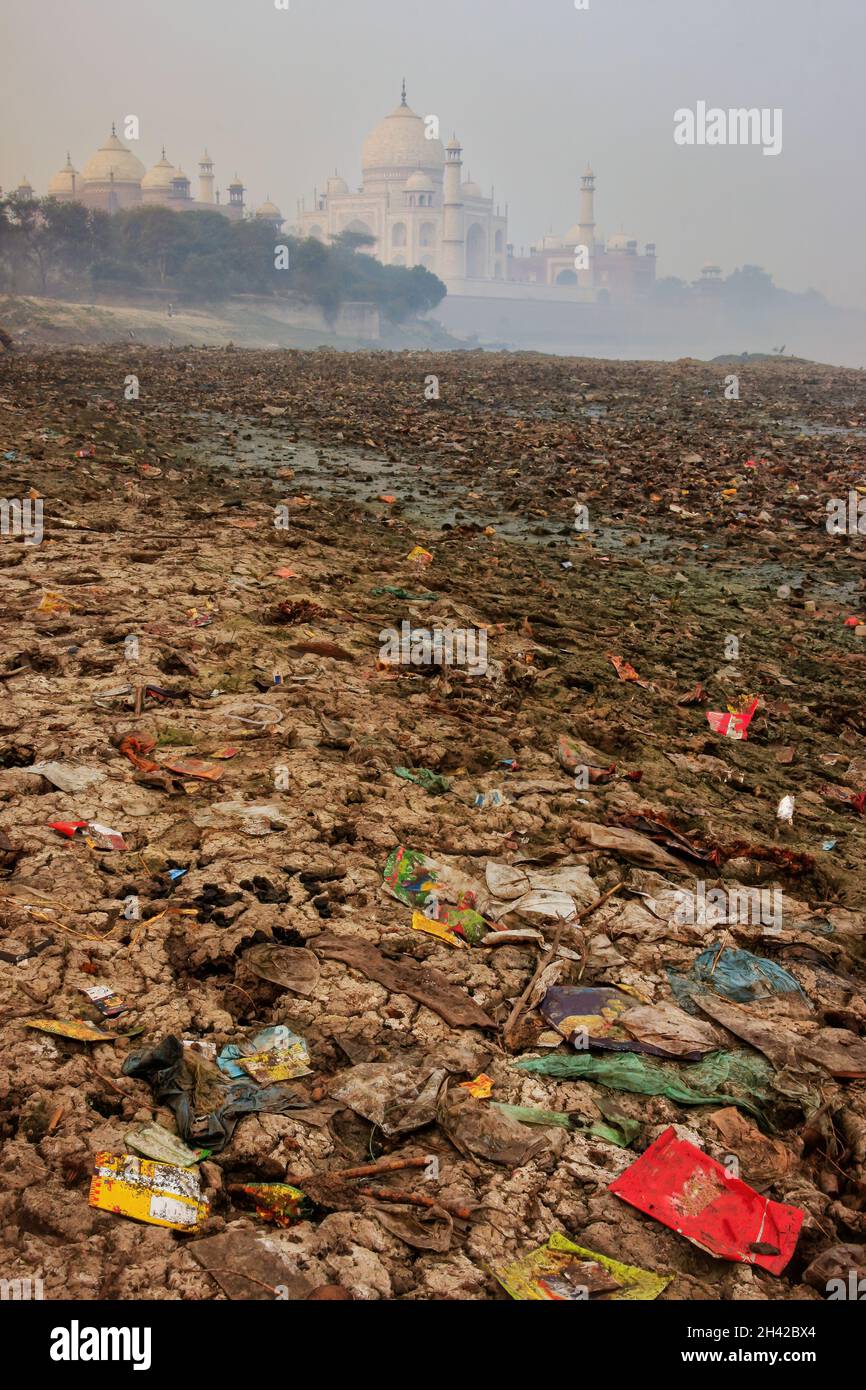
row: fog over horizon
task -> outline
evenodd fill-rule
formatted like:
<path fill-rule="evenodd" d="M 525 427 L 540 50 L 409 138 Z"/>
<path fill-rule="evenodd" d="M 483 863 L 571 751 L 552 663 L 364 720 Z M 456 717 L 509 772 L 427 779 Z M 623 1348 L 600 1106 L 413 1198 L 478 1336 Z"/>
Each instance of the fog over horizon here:
<path fill-rule="evenodd" d="M 589 0 L 589 10 L 576 10 L 572 0 L 290 0 L 288 13 L 269 0 L 152 0 L 145 6 L 119 5 L 113 0 L 3 0 L 0 23 L 0 186 L 7 192 L 26 174 L 39 195 L 70 153 L 77 170 L 129 113 L 141 119 L 141 140 L 129 145 L 148 168 L 162 150 L 196 182 L 201 151 L 208 146 L 222 191 L 237 170 L 252 209 L 269 196 L 293 224 L 298 201 L 337 168 L 353 189 L 359 185 L 361 143 L 369 131 L 398 104 L 404 75 L 412 109 L 439 117 L 444 141 L 456 129 L 464 146 L 464 171 L 509 207 L 509 237 L 518 254 L 551 230 L 562 236 L 576 220 L 579 176 L 590 161 L 597 177 L 596 219 L 603 235 L 622 231 L 658 247 L 658 275 L 696 279 L 704 262 L 717 263 L 725 275 L 743 264 L 760 265 L 788 290 L 816 289 L 840 306 L 866 309 L 866 183 L 862 176 L 866 110 L 862 69 L 866 43 L 866 9 L 861 0 L 720 0 Z M 766 157 L 759 146 L 678 146 L 674 141 L 674 112 L 702 101 L 719 108 L 779 108 L 783 113 L 783 146 L 777 157 Z"/>

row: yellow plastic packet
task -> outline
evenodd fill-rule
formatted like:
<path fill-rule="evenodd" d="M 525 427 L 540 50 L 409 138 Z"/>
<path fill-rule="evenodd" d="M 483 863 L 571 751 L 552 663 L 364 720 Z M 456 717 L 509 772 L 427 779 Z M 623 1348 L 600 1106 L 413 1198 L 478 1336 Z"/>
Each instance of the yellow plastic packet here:
<path fill-rule="evenodd" d="M 208 1203 L 201 1198 L 200 1178 L 197 1170 L 156 1162 L 133 1155 L 102 1152 L 96 1155 L 94 1175 L 91 1182 L 89 1204 L 94 1207 L 148 1223 L 184 1232 L 196 1232 L 200 1220 L 208 1216 Z"/>
<path fill-rule="evenodd" d="M 72 611 L 75 607 L 71 600 L 59 593 L 47 590 L 43 595 L 36 611 L 51 613 L 67 613 Z"/>
<path fill-rule="evenodd" d="M 25 1026 L 51 1034 L 83 1042 L 116 1042 L 118 1035 L 105 1031 L 87 1020 L 80 1019 L 68 1020 L 38 1019 L 23 1020 Z"/>
<path fill-rule="evenodd" d="M 494 1084 L 493 1079 L 484 1073 L 481 1073 L 473 1080 L 461 1083 L 460 1086 L 468 1091 L 471 1095 L 477 1099 L 490 1098 Z"/>
<path fill-rule="evenodd" d="M 589 1298 L 591 1290 L 583 1280 L 591 1277 L 591 1266 L 599 1266 L 620 1286 L 598 1295 L 605 1301 L 652 1301 L 666 1288 L 673 1276 L 657 1275 L 580 1247 L 561 1234 L 553 1233 L 547 1242 L 510 1266 L 494 1268 L 492 1272 L 512 1298 L 521 1301 L 583 1301 Z M 581 1271 L 581 1265 L 589 1264 L 590 1269 Z"/>
<path fill-rule="evenodd" d="M 433 554 L 420 546 L 415 546 L 406 558 L 410 562 L 422 566 L 427 566 L 433 561 Z"/>
<path fill-rule="evenodd" d="M 428 918 L 420 912 L 415 911 L 412 918 L 412 929 L 428 933 L 449 944 L 456 947 L 467 947 L 468 943 L 451 931 L 443 924 Z"/>

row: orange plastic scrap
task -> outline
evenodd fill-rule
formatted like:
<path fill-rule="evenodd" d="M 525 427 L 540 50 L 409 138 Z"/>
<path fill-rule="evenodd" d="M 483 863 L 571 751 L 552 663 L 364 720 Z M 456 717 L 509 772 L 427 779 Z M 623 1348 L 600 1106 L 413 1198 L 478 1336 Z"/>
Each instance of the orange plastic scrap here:
<path fill-rule="evenodd" d="M 130 734 L 125 736 L 119 745 L 119 752 L 128 758 L 133 765 L 142 771 L 150 772 L 161 770 L 158 764 L 145 756 L 155 747 L 155 740 Z"/>
<path fill-rule="evenodd" d="M 224 770 L 197 759 L 189 759 L 166 764 L 165 767 L 168 771 L 184 777 L 213 782 L 217 782 L 222 778 Z"/>
<path fill-rule="evenodd" d="M 644 688 L 651 688 L 650 683 L 641 679 L 632 665 L 619 656 L 612 653 L 607 653 L 607 657 L 611 662 L 616 670 L 620 680 L 627 682 L 633 682 L 638 684 Z"/>
<path fill-rule="evenodd" d="M 73 611 L 76 606 L 72 601 L 62 594 L 54 591 L 45 591 L 36 611 L 51 613 L 67 613 Z"/>
<path fill-rule="evenodd" d="M 460 1086 L 468 1091 L 474 1098 L 479 1099 L 489 1098 L 492 1092 L 494 1083 L 492 1078 L 482 1072 L 473 1080 L 461 1083 Z"/>

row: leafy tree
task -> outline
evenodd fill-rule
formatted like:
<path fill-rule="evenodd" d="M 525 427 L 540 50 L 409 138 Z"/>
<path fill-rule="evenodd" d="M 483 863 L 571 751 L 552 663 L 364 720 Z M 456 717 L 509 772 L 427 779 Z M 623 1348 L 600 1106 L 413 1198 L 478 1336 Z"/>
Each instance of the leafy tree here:
<path fill-rule="evenodd" d="M 447 293 L 444 284 L 424 268 L 386 267 L 361 250 L 374 242 L 366 233 L 346 232 L 329 246 L 314 238 L 300 239 L 278 232 L 267 222 L 252 220 L 233 222 L 213 210 L 198 209 L 180 214 L 170 207 L 146 206 L 126 209 L 113 216 L 54 199 L 26 200 L 14 195 L 0 201 L 0 285 L 46 293 L 52 284 L 64 290 L 90 279 L 94 285 L 119 289 L 160 288 L 176 295 L 214 301 L 235 293 L 294 297 L 319 306 L 328 322 L 333 323 L 342 304 L 354 300 L 376 303 L 387 318 L 395 323 L 434 307 Z M 289 269 L 276 269 L 276 246 L 289 248 Z"/>

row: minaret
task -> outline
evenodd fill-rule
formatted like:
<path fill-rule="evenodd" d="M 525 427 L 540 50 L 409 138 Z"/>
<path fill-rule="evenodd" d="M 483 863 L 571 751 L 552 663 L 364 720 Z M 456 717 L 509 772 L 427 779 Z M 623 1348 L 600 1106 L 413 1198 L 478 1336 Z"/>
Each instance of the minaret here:
<path fill-rule="evenodd" d="M 215 202 L 214 189 L 214 170 L 213 163 L 206 149 L 199 163 L 199 203 L 212 206 Z"/>
<path fill-rule="evenodd" d="M 461 195 L 462 173 L 462 148 L 455 134 L 446 147 L 446 160 L 444 176 L 442 256 L 441 273 L 445 281 L 463 279 L 465 275 L 465 239 L 463 205 Z"/>
<path fill-rule="evenodd" d="M 580 190 L 578 227 L 580 238 L 580 244 L 587 246 L 590 258 L 595 254 L 595 231 L 594 208 L 595 177 L 591 168 L 588 164 L 586 170 L 581 179 L 581 186 Z"/>
<path fill-rule="evenodd" d="M 244 198 L 245 190 L 243 184 L 236 173 L 233 181 L 229 185 L 229 202 L 230 216 L 234 220 L 242 220 L 244 216 Z"/>

